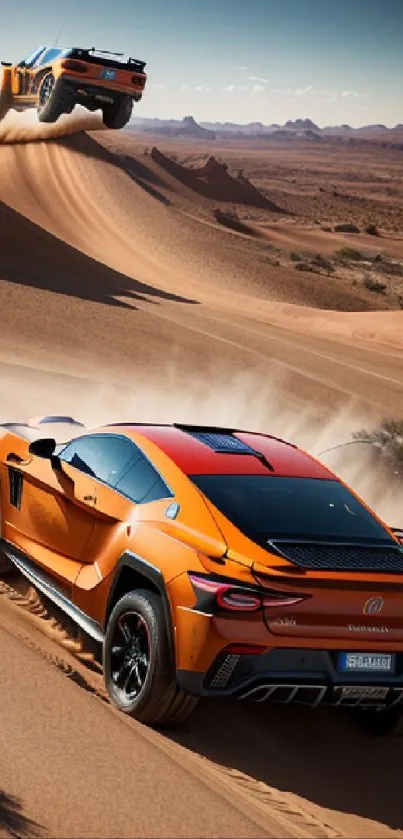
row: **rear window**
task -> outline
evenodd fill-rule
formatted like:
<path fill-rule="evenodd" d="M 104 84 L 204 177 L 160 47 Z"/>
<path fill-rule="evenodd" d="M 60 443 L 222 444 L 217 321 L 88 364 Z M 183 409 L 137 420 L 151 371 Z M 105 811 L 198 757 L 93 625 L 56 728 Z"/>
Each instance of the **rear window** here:
<path fill-rule="evenodd" d="M 355 497 L 338 481 L 307 478 L 279 477 L 268 475 L 195 475 L 190 478 L 213 504 L 246 535 L 264 546 L 269 539 L 291 539 L 369 542 L 380 541 L 395 545 L 388 533 Z"/>

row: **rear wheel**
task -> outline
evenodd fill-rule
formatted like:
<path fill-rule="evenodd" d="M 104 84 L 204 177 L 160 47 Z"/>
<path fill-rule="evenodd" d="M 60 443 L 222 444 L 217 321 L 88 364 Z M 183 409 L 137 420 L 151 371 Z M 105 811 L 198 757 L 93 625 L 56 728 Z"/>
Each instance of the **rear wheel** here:
<path fill-rule="evenodd" d="M 11 88 L 11 68 L 3 68 L 0 80 L 0 121 L 5 117 L 11 106 L 12 101 Z"/>
<path fill-rule="evenodd" d="M 74 105 L 71 95 L 62 79 L 56 80 L 53 74 L 50 73 L 45 76 L 41 83 L 38 94 L 39 101 L 38 110 L 38 117 L 40 122 L 45 123 L 55 123 L 61 115 L 65 113 L 70 113 Z"/>
<path fill-rule="evenodd" d="M 125 595 L 115 606 L 110 617 L 104 642 L 103 659 L 105 686 L 113 702 L 119 709 L 144 723 L 161 727 L 175 726 L 184 722 L 192 712 L 197 703 L 197 699 L 178 688 L 168 642 L 168 631 L 161 597 L 154 592 L 139 590 Z"/>
<path fill-rule="evenodd" d="M 388 708 L 372 709 L 364 709 L 360 712 L 363 726 L 368 732 L 380 736 L 392 736 L 403 735 L 403 708 L 399 705 L 394 705 Z"/>
<path fill-rule="evenodd" d="M 127 95 L 122 95 L 112 104 L 105 105 L 103 108 L 103 121 L 105 126 L 111 129 L 121 129 L 128 123 L 132 115 L 133 107 L 133 101 L 131 97 Z"/>

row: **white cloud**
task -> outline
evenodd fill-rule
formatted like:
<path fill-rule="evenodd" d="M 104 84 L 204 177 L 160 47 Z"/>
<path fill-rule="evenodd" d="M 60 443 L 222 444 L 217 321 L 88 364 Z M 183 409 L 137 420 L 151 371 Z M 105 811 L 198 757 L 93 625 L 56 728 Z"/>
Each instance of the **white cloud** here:
<path fill-rule="evenodd" d="M 195 92 L 200 92 L 209 93 L 211 92 L 211 88 L 207 86 L 203 85 L 198 85 L 194 88 Z"/>
<path fill-rule="evenodd" d="M 295 91 L 295 95 L 298 96 L 303 96 L 311 94 L 314 90 L 312 85 L 309 85 L 304 88 L 298 87 Z"/>
<path fill-rule="evenodd" d="M 264 92 L 266 91 L 266 87 L 264 85 L 260 84 L 254 84 L 251 91 L 252 95 L 257 95 L 262 92 Z"/>
<path fill-rule="evenodd" d="M 265 78 L 257 76 L 252 75 L 247 78 L 251 81 L 266 85 L 270 84 L 270 80 L 268 80 Z"/>
<path fill-rule="evenodd" d="M 236 68 L 242 71 L 247 71 L 249 68 L 246 66 L 241 66 L 238 68 Z"/>
<path fill-rule="evenodd" d="M 232 93 L 246 91 L 247 87 L 243 85 L 230 84 L 222 89 L 222 92 L 227 93 Z"/>
<path fill-rule="evenodd" d="M 352 90 L 346 90 L 341 92 L 341 96 L 343 97 L 358 98 L 368 98 L 370 94 L 366 92 L 362 93 L 358 91 Z"/>

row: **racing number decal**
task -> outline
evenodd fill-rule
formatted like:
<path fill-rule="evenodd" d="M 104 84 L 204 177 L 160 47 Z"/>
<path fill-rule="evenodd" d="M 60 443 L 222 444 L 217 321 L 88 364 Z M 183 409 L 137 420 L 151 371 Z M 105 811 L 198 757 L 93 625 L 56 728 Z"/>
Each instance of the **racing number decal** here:
<path fill-rule="evenodd" d="M 23 485 L 23 474 L 14 468 L 10 466 L 9 471 L 10 504 L 20 511 L 21 508 L 22 495 Z"/>

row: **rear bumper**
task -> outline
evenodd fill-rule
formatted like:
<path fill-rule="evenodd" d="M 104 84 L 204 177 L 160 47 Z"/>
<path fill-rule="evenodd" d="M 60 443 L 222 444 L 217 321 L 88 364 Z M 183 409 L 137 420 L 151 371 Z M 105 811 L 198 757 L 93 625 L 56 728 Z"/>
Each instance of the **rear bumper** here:
<path fill-rule="evenodd" d="M 321 703 L 340 705 L 382 706 L 403 702 L 403 653 L 396 654 L 396 670 L 394 674 L 374 673 L 342 673 L 337 670 L 338 650 L 274 649 L 262 655 L 236 655 L 222 651 L 205 674 L 193 671 L 177 670 L 178 684 L 190 693 L 201 696 L 232 696 L 236 698 L 260 701 L 270 700 L 284 703 L 297 702 L 310 705 L 314 707 Z"/>
<path fill-rule="evenodd" d="M 63 74 L 59 78 L 58 82 L 73 92 L 78 97 L 83 95 L 98 100 L 108 102 L 112 102 L 120 95 L 128 95 L 135 101 L 139 101 L 142 97 L 143 91 L 134 89 L 123 85 L 109 86 L 101 81 L 98 83 L 96 80 L 86 81 L 84 76 L 71 76 Z"/>

